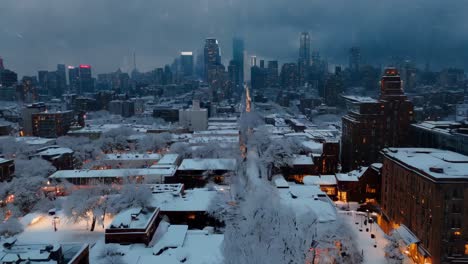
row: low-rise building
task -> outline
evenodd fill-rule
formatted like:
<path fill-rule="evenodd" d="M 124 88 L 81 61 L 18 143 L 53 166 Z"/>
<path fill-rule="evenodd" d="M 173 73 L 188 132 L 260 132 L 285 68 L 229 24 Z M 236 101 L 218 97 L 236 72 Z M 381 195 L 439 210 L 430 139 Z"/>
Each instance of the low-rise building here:
<path fill-rule="evenodd" d="M 121 184 L 127 181 L 133 181 L 139 183 L 163 183 L 166 177 L 173 177 L 177 171 L 175 165 L 162 168 L 152 168 L 136 169 L 132 168 L 126 169 L 114 169 L 92 170 L 60 170 L 53 173 L 48 179 L 54 180 L 59 182 L 66 181 L 75 185 L 91 185 L 103 183 L 110 184 L 114 183 Z"/>
<path fill-rule="evenodd" d="M 143 243 L 147 245 L 149 244 L 156 230 L 161 219 L 159 215 L 159 208 L 130 208 L 116 215 L 109 227 L 105 229 L 105 243 L 113 243 L 126 244 Z"/>
<path fill-rule="evenodd" d="M 42 158 L 48 161 L 58 170 L 69 170 L 74 169 L 74 152 L 72 149 L 58 146 L 49 146 L 42 148 L 38 149 L 36 154 L 33 155 L 33 156 Z"/>
<path fill-rule="evenodd" d="M 3 242 L 3 246 L 0 250 L 0 263 L 4 264 L 35 263 L 60 264 L 89 264 L 89 247 L 87 244 L 73 243 L 67 243 L 45 244 L 41 243 L 27 244 L 18 243 L 14 238 Z"/>
<path fill-rule="evenodd" d="M 410 125 L 412 144 L 417 147 L 425 147 L 443 149 L 454 151 L 468 156 L 468 123 L 449 121 L 425 121 L 421 123 Z"/>
<path fill-rule="evenodd" d="M 0 158 L 0 180 L 1 182 L 10 180 L 14 175 L 15 169 L 15 167 L 14 160 L 12 160 Z"/>
<path fill-rule="evenodd" d="M 215 182 L 220 183 L 224 182 L 224 177 L 226 173 L 235 171 L 237 163 L 235 159 L 184 159 L 180 165 L 177 169 L 177 172 L 174 178 L 166 178 L 166 182 L 171 183 L 183 183 L 187 188 L 200 187 L 204 186 L 209 178 L 213 178 Z"/>

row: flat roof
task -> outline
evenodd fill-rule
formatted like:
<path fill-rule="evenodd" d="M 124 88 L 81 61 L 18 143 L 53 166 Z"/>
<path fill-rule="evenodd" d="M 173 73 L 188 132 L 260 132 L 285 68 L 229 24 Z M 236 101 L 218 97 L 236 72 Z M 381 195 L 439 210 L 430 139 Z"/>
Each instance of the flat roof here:
<path fill-rule="evenodd" d="M 237 163 L 235 159 L 184 159 L 178 169 L 178 170 L 182 171 L 191 170 L 225 170 L 232 171 L 236 169 L 236 165 Z"/>
<path fill-rule="evenodd" d="M 367 103 L 375 103 L 379 102 L 377 100 L 370 97 L 361 96 L 349 95 L 343 95 L 342 97 L 347 100 L 354 101 L 354 102 Z"/>
<path fill-rule="evenodd" d="M 429 148 L 387 148 L 381 151 L 385 156 L 396 161 L 404 166 L 409 167 L 420 174 L 421 173 L 434 179 L 447 180 L 453 180 L 457 179 L 468 180 L 468 156 L 463 155 L 452 151 Z"/>
<path fill-rule="evenodd" d="M 184 184 L 180 183 L 176 183 L 174 184 L 149 184 L 149 186 L 152 191 L 152 193 L 165 193 L 178 194 L 176 195 L 182 194 L 183 188 L 184 188 Z"/>
<path fill-rule="evenodd" d="M 351 182 L 355 182 L 359 181 L 359 178 L 367 171 L 368 167 L 361 167 L 361 168 L 351 171 L 347 173 L 336 173 L 335 176 L 337 180 L 338 181 L 342 181 L 347 182 L 345 181 Z"/>
<path fill-rule="evenodd" d="M 153 215 L 159 212 L 159 208 L 147 209 L 143 209 L 140 207 L 136 208 L 130 208 L 123 211 L 117 214 L 112 221 L 108 229 L 144 229 L 149 225 L 150 221 L 153 217 Z"/>
<path fill-rule="evenodd" d="M 311 157 L 304 155 L 298 155 L 294 157 L 293 161 L 293 165 L 313 165 L 314 163 Z"/>
<path fill-rule="evenodd" d="M 106 154 L 103 159 L 104 160 L 159 160 L 161 159 L 161 155 L 156 153 L 150 153 L 152 154 L 144 153 L 123 153 L 121 154 Z"/>
<path fill-rule="evenodd" d="M 304 185 L 336 185 L 337 183 L 335 176 L 336 175 L 308 175 L 303 178 L 303 181 Z"/>
<path fill-rule="evenodd" d="M 185 212 L 204 212 L 208 210 L 213 200 L 217 195 L 217 191 L 212 191 L 205 188 L 196 188 L 189 190 L 185 190 L 184 194 L 176 195 L 168 192 L 158 193 L 153 193 L 151 204 L 151 206 L 155 207 L 159 207 L 162 212 L 170 211 Z"/>
<path fill-rule="evenodd" d="M 50 147 L 43 148 L 35 155 L 44 156 L 51 156 L 67 154 L 73 154 L 74 152 L 72 149 L 64 147 L 60 147 L 52 146 Z"/>
<path fill-rule="evenodd" d="M 59 170 L 52 174 L 49 178 L 56 179 L 61 179 L 84 178 L 121 178 L 136 176 L 158 176 L 169 177 L 175 175 L 176 167 L 169 167 L 165 169 L 155 169 L 147 168 L 137 169 L 133 168 L 125 169 L 117 169 L 95 170 Z"/>
<path fill-rule="evenodd" d="M 179 155 L 177 154 L 164 154 L 160 160 L 158 161 L 158 165 L 176 165 L 177 161 L 179 157 Z"/>

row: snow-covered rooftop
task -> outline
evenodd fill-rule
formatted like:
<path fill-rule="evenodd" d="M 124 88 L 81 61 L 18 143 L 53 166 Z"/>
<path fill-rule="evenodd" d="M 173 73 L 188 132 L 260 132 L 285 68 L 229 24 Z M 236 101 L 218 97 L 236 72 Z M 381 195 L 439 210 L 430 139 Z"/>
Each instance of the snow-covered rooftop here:
<path fill-rule="evenodd" d="M 311 157 L 304 155 L 298 155 L 294 157 L 293 161 L 293 165 L 313 165 L 314 163 Z"/>
<path fill-rule="evenodd" d="M 336 173 L 335 176 L 338 181 L 346 182 L 347 181 L 359 181 L 359 178 L 367 171 L 368 167 L 361 167 L 361 168 L 351 171 L 347 173 Z"/>
<path fill-rule="evenodd" d="M 144 229 L 148 226 L 150 221 L 153 217 L 153 215 L 158 213 L 160 209 L 150 209 L 134 208 L 130 208 L 123 211 L 116 215 L 110 224 L 109 229 Z"/>
<path fill-rule="evenodd" d="M 177 248 L 183 246 L 187 233 L 188 229 L 188 225 L 170 225 L 167 230 L 166 232 L 161 238 L 153 247 L 153 254 L 155 255 L 159 255 L 163 252 L 162 251 L 168 248 Z"/>
<path fill-rule="evenodd" d="M 213 130 L 195 131 L 193 134 L 194 137 L 205 136 L 238 136 L 239 134 L 239 130 L 235 129 L 223 129 L 219 130 Z"/>
<path fill-rule="evenodd" d="M 336 185 L 337 183 L 335 176 L 336 175 L 314 175 L 312 176 L 305 176 L 303 179 L 303 183 L 306 185 Z"/>
<path fill-rule="evenodd" d="M 151 184 L 149 185 L 152 191 L 152 193 L 169 193 L 178 195 L 182 193 L 184 186 L 184 184 L 180 183 L 176 183 L 174 184 Z"/>
<path fill-rule="evenodd" d="M 426 148 L 388 148 L 383 150 L 384 155 L 406 166 L 410 167 L 417 172 L 435 179 L 459 179 L 468 180 L 468 156 L 463 155 L 455 152 L 445 150 Z"/>
<path fill-rule="evenodd" d="M 303 147 L 304 147 L 313 152 L 314 153 L 322 154 L 323 152 L 323 144 L 315 141 L 310 140 L 308 141 L 304 141 L 301 143 Z"/>
<path fill-rule="evenodd" d="M 38 153 L 35 155 L 42 156 L 54 156 L 66 154 L 73 154 L 74 152 L 72 149 L 64 147 L 52 146 L 54 147 L 48 147 L 40 149 Z"/>
<path fill-rule="evenodd" d="M 239 141 L 239 136 L 223 135 L 212 136 L 208 136 L 204 135 L 206 136 L 199 136 L 189 139 L 189 143 L 192 144 L 198 144 L 217 143 L 236 143 L 236 145 Z"/>
<path fill-rule="evenodd" d="M 184 159 L 178 169 L 178 170 L 182 171 L 187 170 L 224 170 L 231 171 L 235 170 L 236 166 L 236 160 L 234 159 Z"/>
<path fill-rule="evenodd" d="M 162 243 L 170 243 L 167 245 L 175 245 L 181 242 L 183 243 L 175 247 L 169 247 L 158 255 L 146 254 L 140 254 L 144 252 L 138 252 L 129 251 L 125 259 L 127 261 L 131 260 L 134 262 L 125 262 L 134 264 L 141 263 L 154 263 L 175 264 L 179 264 L 183 262 L 193 264 L 206 264 L 223 263 L 223 257 L 221 251 L 224 235 L 220 234 L 212 234 L 205 230 L 187 230 L 183 241 L 180 239 L 183 235 L 184 231 L 182 227 L 175 231 L 170 231 L 172 224 L 158 242 L 164 240 Z M 160 245 L 156 244 L 153 249 L 153 253 L 157 249 Z M 171 237 L 166 240 L 165 236 Z"/>
<path fill-rule="evenodd" d="M 133 169 L 118 169 L 96 170 L 61 170 L 57 171 L 49 177 L 55 179 L 80 178 L 114 178 L 138 176 L 146 176 L 169 177 L 175 175 L 176 167 L 169 167 L 165 169 Z"/>
<path fill-rule="evenodd" d="M 30 145 L 43 145 L 55 142 L 55 139 L 44 138 L 36 137 L 15 137 L 15 140 L 18 142 L 23 142 Z"/>
<path fill-rule="evenodd" d="M 343 98 L 344 98 L 351 101 L 363 103 L 375 103 L 379 102 L 377 100 L 370 97 L 359 96 L 351 95 L 344 95 Z"/>
<path fill-rule="evenodd" d="M 199 211 L 203 212 L 207 211 L 212 201 L 215 197 L 217 192 L 215 191 L 211 191 L 205 188 L 198 188 L 190 190 L 185 190 L 184 195 L 174 195 L 171 193 L 166 192 L 162 193 L 153 193 L 151 204 L 154 207 L 159 207 L 162 212 L 169 211 L 186 211 L 190 212 Z"/>
<path fill-rule="evenodd" d="M 166 154 L 159 160 L 158 165 L 176 165 L 178 160 L 179 156 L 178 154 Z"/>
<path fill-rule="evenodd" d="M 156 161 L 160 159 L 161 159 L 161 155 L 156 153 L 150 153 L 152 154 L 144 153 L 120 153 L 118 154 L 106 154 L 103 159 L 104 160 L 143 160 Z"/>

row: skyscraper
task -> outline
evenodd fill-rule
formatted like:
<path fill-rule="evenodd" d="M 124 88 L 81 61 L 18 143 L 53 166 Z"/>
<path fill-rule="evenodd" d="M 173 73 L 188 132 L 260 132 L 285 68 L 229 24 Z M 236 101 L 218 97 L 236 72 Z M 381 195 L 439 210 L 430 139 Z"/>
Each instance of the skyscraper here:
<path fill-rule="evenodd" d="M 267 72 L 268 70 L 267 81 L 267 85 L 268 87 L 272 87 L 277 86 L 279 82 L 278 79 L 278 61 L 268 61 Z"/>
<path fill-rule="evenodd" d="M 4 86 L 5 87 L 12 87 L 17 84 L 18 80 L 18 77 L 16 72 L 6 69 L 0 71 L 0 85 Z"/>
<path fill-rule="evenodd" d="M 361 52 L 359 47 L 352 47 L 349 52 L 349 67 L 351 71 L 355 72 L 359 72 L 360 68 L 361 60 Z"/>
<path fill-rule="evenodd" d="M 254 55 L 250 57 L 250 66 L 252 67 L 257 66 L 257 57 Z"/>
<path fill-rule="evenodd" d="M 180 65 L 181 69 L 182 77 L 189 77 L 193 76 L 194 65 L 194 61 L 193 54 L 192 52 L 187 51 L 185 52 L 181 52 L 180 57 Z"/>
<path fill-rule="evenodd" d="M 308 32 L 302 32 L 300 38 L 299 60 L 299 62 L 303 63 L 305 66 L 309 66 L 310 64 L 310 36 Z"/>
<path fill-rule="evenodd" d="M 343 89 L 343 81 L 341 71 L 341 67 L 337 66 L 336 68 L 335 66 L 335 73 L 331 75 L 327 78 L 324 90 L 324 97 L 325 103 L 329 106 L 336 106 L 338 103 L 338 97 L 339 93 L 341 93 Z"/>
<path fill-rule="evenodd" d="M 86 64 L 83 64 L 79 65 L 79 94 L 86 93 L 90 93 L 94 92 L 94 81 L 92 77 L 91 66 Z"/>
<path fill-rule="evenodd" d="M 310 64 L 310 36 L 308 32 L 302 32 L 300 36 L 299 61 L 298 59 L 299 82 L 300 85 L 303 85 L 307 79 L 308 71 Z"/>
<path fill-rule="evenodd" d="M 57 78 L 58 88 L 58 92 L 60 96 L 63 94 L 66 89 L 67 84 L 66 79 L 66 72 L 65 65 L 63 64 L 58 64 L 57 67 Z"/>
<path fill-rule="evenodd" d="M 214 68 L 218 67 L 221 63 L 221 58 L 220 51 L 217 39 L 215 38 L 208 38 L 205 40 L 204 53 L 204 74 L 205 80 L 209 82 L 208 77 L 208 73 L 210 69 L 210 68 Z"/>
<path fill-rule="evenodd" d="M 76 67 L 72 66 L 68 66 L 68 76 L 69 80 L 70 90 L 76 93 L 79 91 L 79 69 Z M 40 83 L 40 79 L 39 77 L 39 81 Z"/>
<path fill-rule="evenodd" d="M 295 63 L 286 63 L 282 65 L 281 74 L 281 84 L 282 88 L 296 88 L 298 85 L 299 80 L 298 67 Z"/>
<path fill-rule="evenodd" d="M 4 70 L 5 68 L 4 67 L 3 58 L 0 57 L 0 70 Z"/>
<path fill-rule="evenodd" d="M 239 69 L 238 74 L 237 83 L 235 84 L 241 85 L 244 81 L 244 50 L 245 48 L 243 39 L 239 38 L 234 38 L 233 41 L 233 64 L 236 64 Z"/>

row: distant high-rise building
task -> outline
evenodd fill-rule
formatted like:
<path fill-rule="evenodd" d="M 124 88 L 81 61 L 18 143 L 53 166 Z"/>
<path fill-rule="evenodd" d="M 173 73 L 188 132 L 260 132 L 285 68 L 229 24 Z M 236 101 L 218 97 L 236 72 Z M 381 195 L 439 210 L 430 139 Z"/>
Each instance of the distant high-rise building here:
<path fill-rule="evenodd" d="M 351 71 L 355 72 L 359 72 L 360 68 L 361 60 L 361 51 L 359 47 L 351 47 L 349 51 L 349 67 Z"/>
<path fill-rule="evenodd" d="M 67 85 L 66 76 L 66 68 L 64 64 L 58 64 L 57 67 L 57 76 L 58 88 L 60 96 L 63 94 L 66 89 Z"/>
<path fill-rule="evenodd" d="M 181 69 L 182 77 L 189 77 L 193 76 L 194 64 L 193 52 L 181 52 L 180 57 L 180 65 Z"/>
<path fill-rule="evenodd" d="M 300 85 L 304 85 L 307 80 L 307 77 L 310 64 L 310 36 L 308 32 L 302 32 L 300 36 L 300 40 L 299 57 L 298 63 L 299 83 Z"/>
<path fill-rule="evenodd" d="M 239 72 L 240 70 L 239 65 L 235 60 L 231 60 L 229 64 L 228 69 L 229 81 L 234 84 L 240 84 L 240 79 L 239 81 L 240 76 Z"/>
<path fill-rule="evenodd" d="M 250 66 L 252 67 L 257 66 L 257 57 L 255 56 L 251 56 L 250 59 Z"/>
<path fill-rule="evenodd" d="M 324 97 L 325 103 L 329 106 L 336 106 L 338 103 L 338 97 L 341 92 L 342 92 L 343 88 L 343 80 L 341 71 L 341 67 L 337 66 L 335 69 L 335 73 L 334 74 L 329 76 L 326 82 L 324 92 Z"/>
<path fill-rule="evenodd" d="M 0 57 L 0 70 L 4 70 L 5 69 L 4 65 L 3 58 Z"/>
<path fill-rule="evenodd" d="M 278 61 L 268 61 L 267 72 L 267 86 L 270 87 L 276 86 L 279 84 L 278 75 Z"/>
<path fill-rule="evenodd" d="M 58 79 L 58 75 L 57 72 L 53 71 L 49 71 L 51 72 L 47 72 L 46 77 L 46 86 L 42 88 L 44 88 L 47 90 L 47 94 L 50 96 L 60 97 L 61 96 L 63 92 L 59 87 Z"/>
<path fill-rule="evenodd" d="M 296 88 L 299 84 L 299 77 L 298 68 L 297 64 L 293 63 L 286 63 L 282 65 L 281 74 L 281 84 L 282 88 Z"/>
<path fill-rule="evenodd" d="M 205 40 L 204 53 L 204 62 L 205 80 L 209 81 L 208 78 L 208 72 L 211 68 L 216 67 L 221 64 L 221 57 L 220 50 L 217 39 L 215 38 L 208 38 Z"/>
<path fill-rule="evenodd" d="M 300 36 L 300 42 L 299 57 L 299 61 L 300 63 L 306 65 L 304 66 L 309 66 L 310 64 L 310 40 L 310 36 L 308 32 L 302 32 Z"/>
<path fill-rule="evenodd" d="M 169 65 L 165 65 L 163 75 L 162 81 L 164 85 L 170 84 L 174 83 L 174 78 L 173 73 L 170 66 Z"/>
<path fill-rule="evenodd" d="M 79 76 L 79 69 L 76 67 L 72 66 L 68 66 L 68 75 L 70 90 L 73 92 L 77 93 L 79 90 L 80 79 Z M 41 83 L 40 78 L 39 76 L 39 83 Z"/>
<path fill-rule="evenodd" d="M 27 103 L 31 103 L 35 101 L 37 98 L 37 93 L 36 89 L 37 83 L 37 78 L 34 76 L 24 76 L 21 81 L 21 84 L 19 88 L 19 92 L 20 100 Z"/>
<path fill-rule="evenodd" d="M 0 85 L 4 87 L 11 87 L 15 86 L 18 82 L 18 77 L 16 72 L 6 69 L 0 71 Z"/>
<path fill-rule="evenodd" d="M 413 120 L 413 104 L 408 99 L 403 91 L 401 79 L 397 69 L 393 68 L 387 68 L 381 80 L 381 94 L 378 100 L 366 97 L 348 96 L 344 96 L 348 104 L 348 114 L 342 118 L 342 165 L 345 170 L 354 169 L 360 166 L 366 166 L 378 161 L 379 153 L 383 148 L 390 147 L 402 147 L 408 145 L 409 135 L 409 128 L 410 124 Z"/>
<path fill-rule="evenodd" d="M 39 84 L 41 87 L 42 88 L 46 89 L 47 85 L 47 77 L 48 71 L 44 70 L 40 70 L 39 72 L 38 70 L 38 78 Z"/>
<path fill-rule="evenodd" d="M 86 93 L 90 93 L 94 92 L 94 80 L 92 77 L 92 69 L 90 65 L 85 64 L 81 64 L 80 66 L 79 64 L 79 94 Z"/>
<path fill-rule="evenodd" d="M 267 85 L 267 74 L 268 74 L 267 70 L 263 67 L 256 66 L 252 66 L 251 69 L 251 87 L 253 91 L 259 91 L 266 87 Z"/>
<path fill-rule="evenodd" d="M 233 60 L 234 64 L 236 64 L 239 69 L 238 73 L 239 77 L 237 78 L 236 78 L 238 82 L 235 84 L 240 85 L 244 82 L 244 50 L 245 48 L 243 39 L 239 38 L 234 38 L 233 41 Z"/>

